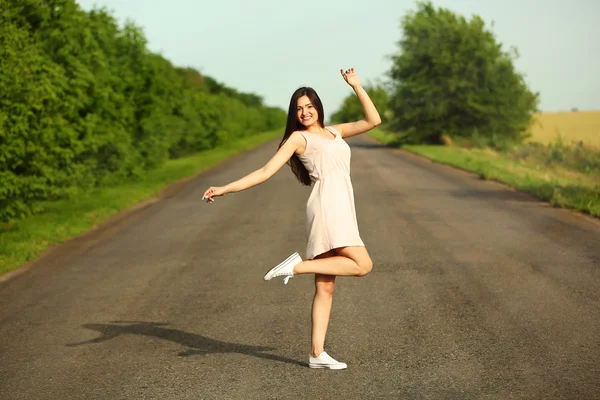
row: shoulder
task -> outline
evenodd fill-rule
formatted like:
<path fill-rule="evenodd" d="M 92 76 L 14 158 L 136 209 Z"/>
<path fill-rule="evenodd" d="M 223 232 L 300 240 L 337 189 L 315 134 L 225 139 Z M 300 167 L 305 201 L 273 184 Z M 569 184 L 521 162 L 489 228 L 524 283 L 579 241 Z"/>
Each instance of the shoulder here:
<path fill-rule="evenodd" d="M 290 136 L 288 140 L 291 141 L 296 144 L 305 144 L 307 140 L 305 135 L 300 131 L 294 131 Z"/>
<path fill-rule="evenodd" d="M 305 151 L 308 145 L 308 140 L 303 132 L 299 131 L 296 131 L 292 133 L 288 139 L 288 142 L 292 144 L 294 146 L 296 154 L 303 154 Z"/>

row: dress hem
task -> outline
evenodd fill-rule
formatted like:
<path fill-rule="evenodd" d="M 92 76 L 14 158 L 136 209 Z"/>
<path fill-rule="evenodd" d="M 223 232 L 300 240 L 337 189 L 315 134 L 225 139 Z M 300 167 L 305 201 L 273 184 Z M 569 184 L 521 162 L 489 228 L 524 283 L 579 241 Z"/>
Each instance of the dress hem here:
<path fill-rule="evenodd" d="M 333 245 L 323 247 L 313 254 L 312 257 L 309 257 L 307 252 L 305 255 L 306 260 L 312 260 L 316 257 L 320 255 L 328 252 L 332 250 L 337 248 L 350 247 L 366 247 L 364 243 L 355 243 L 351 244 Z"/>

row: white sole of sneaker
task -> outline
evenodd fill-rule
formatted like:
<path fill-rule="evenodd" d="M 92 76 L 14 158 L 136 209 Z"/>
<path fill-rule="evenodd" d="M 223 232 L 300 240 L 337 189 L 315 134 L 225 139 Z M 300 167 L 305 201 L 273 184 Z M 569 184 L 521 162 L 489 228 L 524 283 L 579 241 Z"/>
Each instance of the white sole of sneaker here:
<path fill-rule="evenodd" d="M 291 263 L 295 261 L 296 257 L 300 258 L 299 254 L 296 252 L 291 255 L 284 261 L 273 268 L 269 271 L 267 273 L 264 277 L 264 281 L 269 281 L 276 273 L 287 266 Z"/>
<path fill-rule="evenodd" d="M 326 369 L 339 370 L 346 369 L 347 367 L 347 365 L 337 365 L 317 364 L 309 364 L 309 367 L 315 369 Z"/>

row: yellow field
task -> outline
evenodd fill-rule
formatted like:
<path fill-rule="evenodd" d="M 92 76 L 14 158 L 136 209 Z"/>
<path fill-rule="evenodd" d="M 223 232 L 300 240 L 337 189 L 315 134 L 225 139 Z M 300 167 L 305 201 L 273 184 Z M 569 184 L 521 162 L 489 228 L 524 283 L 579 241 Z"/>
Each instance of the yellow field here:
<path fill-rule="evenodd" d="M 579 111 L 575 112 L 540 113 L 536 115 L 536 123 L 531 127 L 532 136 L 529 140 L 544 143 L 549 143 L 555 141 L 559 134 L 563 139 L 565 144 L 570 144 L 574 142 L 582 141 L 584 144 L 600 148 L 600 111 Z"/>

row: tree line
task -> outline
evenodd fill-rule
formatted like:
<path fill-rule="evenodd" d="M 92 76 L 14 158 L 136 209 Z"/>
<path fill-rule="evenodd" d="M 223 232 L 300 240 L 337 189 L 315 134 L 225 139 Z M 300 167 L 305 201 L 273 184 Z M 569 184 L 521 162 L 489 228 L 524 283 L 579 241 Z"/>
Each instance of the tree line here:
<path fill-rule="evenodd" d="M 416 10 L 403 17 L 401 24 L 401 38 L 397 43 L 398 51 L 391 56 L 391 63 L 386 82 L 368 86 L 367 90 L 372 96 L 389 129 L 397 133 L 399 143 L 442 143 L 443 136 L 466 139 L 477 138 L 476 142 L 494 146 L 501 146 L 507 142 L 518 143 L 524 140 L 539 102 L 539 94 L 531 91 L 527 86 L 522 75 L 515 70 L 513 63 L 518 56 L 517 49 L 504 50 L 479 16 L 474 16 L 469 20 L 443 8 L 436 8 L 429 2 L 418 2 Z M 337 122 L 364 118 L 357 96 L 348 96 L 338 111 L 331 116 Z"/>
<path fill-rule="evenodd" d="M 177 67 L 160 55 L 148 50 L 146 38 L 140 28 L 131 23 L 121 25 L 107 9 L 84 10 L 73 0 L 0 0 L 0 221 L 7 221 L 35 213 L 38 201 L 62 198 L 102 185 L 109 185 L 138 177 L 168 160 L 211 148 L 245 136 L 282 127 L 285 123 L 285 111 L 264 105 L 261 96 L 249 93 L 242 93 L 190 68 Z"/>

